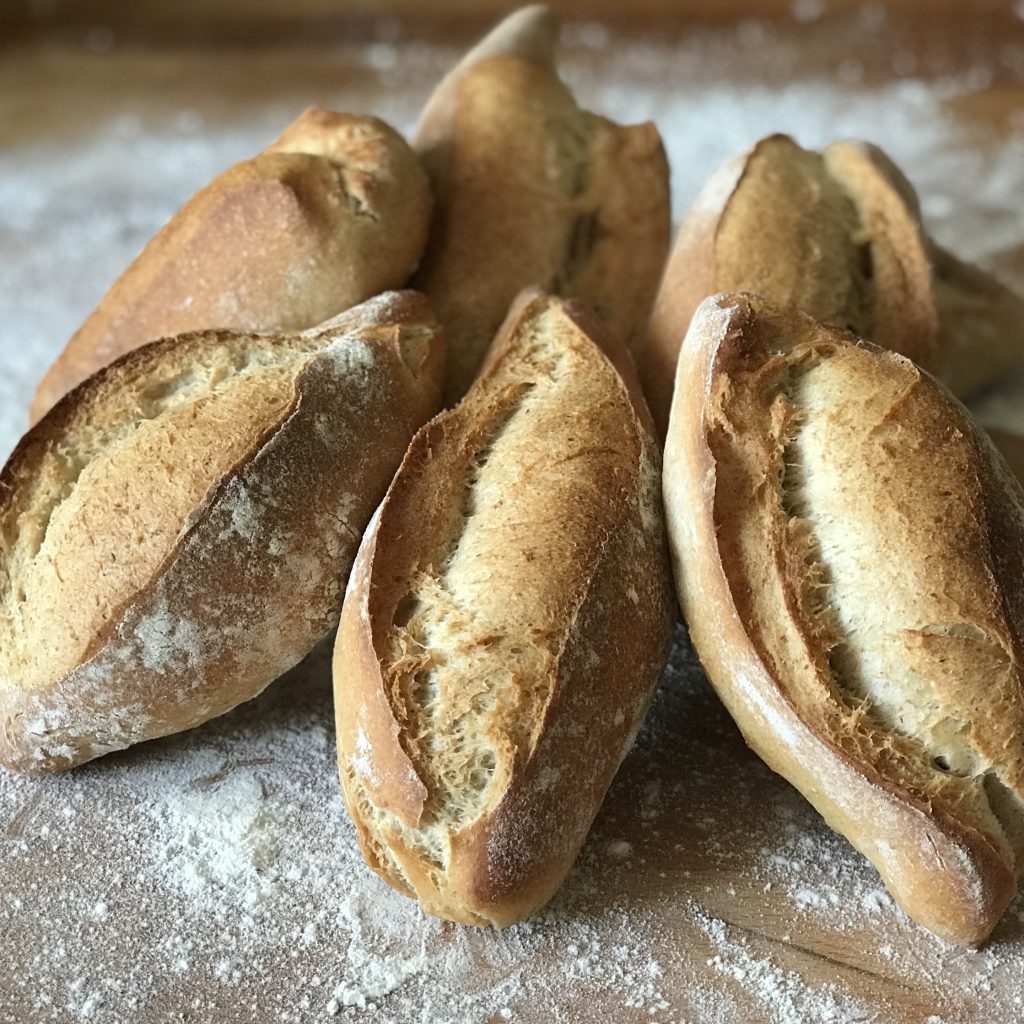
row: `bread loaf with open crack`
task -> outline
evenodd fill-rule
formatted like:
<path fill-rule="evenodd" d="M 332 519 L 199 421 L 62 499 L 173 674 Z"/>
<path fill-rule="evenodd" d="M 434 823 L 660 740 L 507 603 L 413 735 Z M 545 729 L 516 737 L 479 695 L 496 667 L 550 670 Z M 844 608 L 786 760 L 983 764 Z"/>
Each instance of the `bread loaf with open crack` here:
<path fill-rule="evenodd" d="M 893 162 L 875 145 L 853 141 L 835 142 L 819 152 L 804 149 L 787 136 L 773 134 L 725 164 L 711 177 L 681 227 L 658 293 L 648 328 L 636 344 L 639 373 L 660 430 L 666 428 L 678 351 L 697 305 L 711 294 L 738 291 L 754 292 L 907 356 L 939 377 L 962 399 L 971 397 L 1024 357 L 1024 301 L 984 271 L 961 262 L 937 245 L 923 226 L 916 192 Z"/>
<path fill-rule="evenodd" d="M 424 109 L 414 144 L 430 177 L 435 203 L 427 252 L 413 283 L 433 301 L 448 337 L 447 404 L 457 401 L 470 386 L 513 299 L 525 287 L 536 286 L 560 295 L 583 298 L 599 313 L 618 340 L 626 340 L 646 322 L 667 253 L 671 226 L 667 162 L 658 131 L 651 123 L 625 127 L 580 108 L 556 71 L 554 56 L 558 28 L 551 12 L 536 4 L 513 13 L 478 44 L 440 84 Z"/>
<path fill-rule="evenodd" d="M 0 474 L 0 764 L 31 773 L 63 769 L 136 742 L 190 728 L 250 698 L 297 662 L 332 629 L 339 615 L 345 580 L 360 537 L 416 430 L 439 404 L 442 365 L 438 325 L 423 296 L 409 292 L 383 295 L 307 332 L 266 336 L 217 330 L 160 340 L 126 355 L 70 393 L 23 439 Z"/>
<path fill-rule="evenodd" d="M 478 381 L 460 404 L 419 431 L 360 548 L 345 600 L 334 662 L 341 781 L 367 863 L 394 887 L 418 899 L 430 914 L 472 924 L 506 926 L 527 916 L 549 900 L 574 862 L 613 775 L 635 736 L 667 658 L 674 613 L 660 496 L 658 446 L 628 356 L 584 309 L 549 296 L 528 295 L 512 310 Z"/>
<path fill-rule="evenodd" d="M 947 390 L 907 359 L 754 296 L 728 295 L 708 299 L 697 309 L 681 352 L 665 455 L 664 490 L 676 581 L 690 635 L 709 677 L 752 748 L 795 786 L 875 865 L 894 898 L 911 917 L 945 939 L 969 944 L 985 940 L 1014 895 L 1024 847 L 1024 698 L 1021 673 L 1024 626 L 1024 492 L 989 440 Z"/>
<path fill-rule="evenodd" d="M 146 342 L 191 331 L 219 328 L 264 332 L 288 332 L 309 328 L 358 303 L 406 283 L 421 258 L 429 221 L 430 204 L 427 179 L 414 153 L 397 132 L 378 119 L 310 108 L 262 153 L 227 170 L 185 204 L 126 269 L 71 340 L 38 387 L 29 415 L 35 423 L 61 396 L 103 366 Z"/>

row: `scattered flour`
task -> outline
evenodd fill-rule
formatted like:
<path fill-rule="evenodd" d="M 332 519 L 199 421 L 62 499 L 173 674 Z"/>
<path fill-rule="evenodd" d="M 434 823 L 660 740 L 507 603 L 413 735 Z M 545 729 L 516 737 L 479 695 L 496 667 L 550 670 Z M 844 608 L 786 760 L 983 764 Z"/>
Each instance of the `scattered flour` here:
<path fill-rule="evenodd" d="M 729 928 L 720 920 L 707 916 L 698 906 L 691 906 L 691 914 L 711 941 L 716 952 L 707 962 L 708 966 L 747 988 L 756 991 L 773 1024 L 849 1024 L 854 1021 L 870 1022 L 883 1019 L 881 1013 L 854 999 L 841 995 L 832 984 L 811 989 L 798 975 L 781 969 L 769 959 L 754 955 L 745 941 L 731 936 Z"/>
<path fill-rule="evenodd" d="M 918 930 L 890 903 L 871 868 L 792 791 L 749 755 L 697 670 L 681 636 L 667 681 L 571 877 L 550 906 L 530 921 L 502 932 L 456 927 L 424 915 L 416 904 L 390 889 L 363 865 L 336 786 L 327 647 L 256 700 L 197 730 L 129 750 L 65 776 L 40 781 L 0 774 L 0 805 L 7 813 L 2 862 L 7 888 L 22 895 L 0 906 L 0 946 L 10 966 L 0 1023 L 91 1021 L 233 1020 L 234 1007 L 247 1006 L 252 1019 L 303 1024 L 325 1020 L 459 1024 L 507 1020 L 572 1024 L 582 1003 L 600 1008 L 613 1020 L 729 1024 L 749 1021 L 903 1024 L 883 1000 L 865 1003 L 857 979 L 883 961 L 895 978 L 935 996 L 935 1012 L 953 1022 L 967 999 L 991 1015 L 1004 1008 L 1024 965 L 1024 911 L 1017 905 L 1000 941 L 980 953 L 954 949 Z M 790 941 L 801 919 L 823 935 L 829 959 Z M 17 936 L 13 957 L 3 936 Z"/>

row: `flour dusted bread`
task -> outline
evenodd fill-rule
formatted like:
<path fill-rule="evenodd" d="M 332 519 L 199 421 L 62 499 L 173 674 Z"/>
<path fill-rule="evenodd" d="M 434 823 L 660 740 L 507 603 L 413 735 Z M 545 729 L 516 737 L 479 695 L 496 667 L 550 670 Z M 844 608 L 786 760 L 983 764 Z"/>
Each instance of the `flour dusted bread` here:
<path fill-rule="evenodd" d="M 0 475 L 0 763 L 17 771 L 40 772 L 66 768 L 114 749 L 196 725 L 253 696 L 307 653 L 332 627 L 338 618 L 345 579 L 361 534 L 415 431 L 436 409 L 440 394 L 441 356 L 436 321 L 421 295 L 396 292 L 365 303 L 311 332 L 262 336 L 218 330 L 166 339 L 138 349 L 101 371 L 65 398 L 23 439 Z"/>
<path fill-rule="evenodd" d="M 923 229 L 916 193 L 899 170 L 875 145 L 848 141 L 834 143 L 819 153 L 803 149 L 787 136 L 774 134 L 727 163 L 711 177 L 681 228 L 657 296 L 648 330 L 638 345 L 638 369 L 660 429 L 666 426 L 677 354 L 695 309 L 705 297 L 719 292 L 750 291 L 845 328 L 883 347 L 901 353 L 937 375 L 962 399 L 972 396 L 1024 357 L 1024 301 L 984 272 L 961 262 L 939 247 Z"/>
<path fill-rule="evenodd" d="M 67 391 L 124 353 L 157 338 L 210 328 L 233 328 L 249 331 L 291 331 L 309 328 L 380 292 L 404 285 L 420 259 L 426 236 L 430 209 L 427 180 L 414 154 L 396 131 L 377 119 L 310 108 L 278 140 L 254 158 L 235 165 L 194 196 L 168 222 L 116 282 L 40 383 L 30 410 L 34 423 Z"/>
<path fill-rule="evenodd" d="M 1024 701 L 1021 674 L 1024 615 L 1024 492 L 990 442 L 949 392 L 908 360 L 749 295 L 710 298 L 699 307 L 683 344 L 665 454 L 664 489 L 677 586 L 692 640 L 710 678 L 753 749 L 792 783 L 875 865 L 895 899 L 914 919 L 948 940 L 975 944 L 986 938 L 1014 895 L 1024 842 Z"/>
<path fill-rule="evenodd" d="M 615 771 L 635 735 L 665 663 L 674 615 L 658 482 L 659 454 L 630 363 L 592 316 L 555 298 L 531 294 L 511 312 L 482 375 L 461 404 L 421 429 L 363 540 L 346 596 L 334 662 L 341 780 L 367 862 L 393 886 L 417 898 L 430 914 L 473 924 L 509 925 L 549 900 L 573 863 Z"/>
<path fill-rule="evenodd" d="M 558 27 L 546 7 L 523 8 L 504 21 L 443 80 L 425 108 L 414 144 L 429 174 L 436 202 L 426 254 L 414 284 L 429 295 L 445 328 L 449 351 L 446 401 L 455 402 L 471 384 L 512 300 L 523 287 L 535 285 L 561 295 L 581 297 L 597 310 L 618 340 L 627 339 L 647 318 L 667 252 L 670 227 L 668 168 L 660 138 L 652 123 L 624 127 L 581 109 L 558 75 L 553 61 Z"/>

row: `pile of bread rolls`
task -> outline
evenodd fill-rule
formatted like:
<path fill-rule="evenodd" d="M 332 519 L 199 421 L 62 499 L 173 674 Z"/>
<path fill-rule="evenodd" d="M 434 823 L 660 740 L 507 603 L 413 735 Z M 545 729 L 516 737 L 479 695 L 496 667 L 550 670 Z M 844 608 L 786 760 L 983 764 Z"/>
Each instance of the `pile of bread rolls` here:
<path fill-rule="evenodd" d="M 368 865 L 431 913 L 464 923 L 510 925 L 544 905 L 566 876 L 646 712 L 665 665 L 679 601 L 698 657 L 751 746 L 875 864 L 896 900 L 920 923 L 955 942 L 982 942 L 1013 897 L 1024 850 L 1024 490 L 956 397 L 972 396 L 1024 356 L 1024 304 L 1009 290 L 940 249 L 924 231 L 912 186 L 876 147 L 844 141 L 815 154 L 774 135 L 716 172 L 682 226 L 670 260 L 668 166 L 654 126 L 622 127 L 580 108 L 554 68 L 557 25 L 542 6 L 511 15 L 438 85 L 411 146 L 378 119 L 310 110 L 258 156 L 232 168 L 187 203 L 124 272 L 45 377 L 32 403 L 33 424 L 0 474 L 0 761 L 10 769 L 42 774 L 201 723 L 253 697 L 337 629 L 333 664 L 341 783 Z"/>

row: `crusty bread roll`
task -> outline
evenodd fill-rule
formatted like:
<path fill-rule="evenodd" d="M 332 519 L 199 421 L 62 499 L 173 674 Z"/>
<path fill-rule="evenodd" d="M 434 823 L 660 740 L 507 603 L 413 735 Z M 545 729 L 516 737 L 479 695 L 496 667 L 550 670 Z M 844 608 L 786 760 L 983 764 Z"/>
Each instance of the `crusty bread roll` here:
<path fill-rule="evenodd" d="M 883 347 L 901 353 L 936 374 L 962 399 L 972 396 L 1024 357 L 1024 301 L 981 270 L 965 265 L 940 248 L 923 229 L 915 191 L 888 157 L 873 145 L 850 141 L 834 143 L 820 153 L 803 149 L 787 136 L 774 134 L 728 162 L 712 176 L 681 227 L 645 335 L 636 342 L 639 373 L 659 428 L 666 427 L 677 355 L 693 313 L 703 299 L 718 292 L 750 291 L 845 328 Z"/>
<path fill-rule="evenodd" d="M 361 546 L 345 598 L 334 663 L 341 780 L 367 862 L 394 887 L 418 898 L 429 913 L 467 923 L 505 926 L 523 918 L 550 899 L 574 861 L 620 760 L 632 743 L 665 663 L 674 615 L 660 496 L 658 447 L 628 356 L 607 337 L 596 318 L 553 297 L 528 295 L 511 312 L 480 379 L 459 406 L 435 419 L 418 433 Z"/>
<path fill-rule="evenodd" d="M 554 67 L 557 25 L 546 7 L 523 8 L 504 21 L 443 80 L 423 112 L 415 142 L 433 185 L 435 208 L 425 256 L 414 283 L 430 297 L 445 328 L 448 347 L 446 402 L 455 402 L 468 389 L 511 302 L 523 287 L 535 285 L 561 295 L 581 297 L 597 310 L 617 338 L 623 341 L 646 322 L 667 252 L 670 229 L 668 166 L 658 132 L 652 124 L 623 127 L 579 108 Z"/>
<path fill-rule="evenodd" d="M 63 394 L 114 359 L 151 340 L 196 330 L 227 327 L 246 331 L 287 332 L 309 328 L 376 294 L 405 284 L 419 261 L 425 241 L 430 207 L 427 180 L 414 153 L 394 130 L 377 119 L 310 108 L 278 140 L 253 159 L 235 165 L 194 196 L 166 224 L 116 282 L 40 383 L 29 413 L 35 423 Z"/>
<path fill-rule="evenodd" d="M 129 744 L 195 726 L 253 696 L 307 653 L 332 628 L 339 615 L 344 582 L 362 532 L 414 433 L 438 407 L 442 371 L 437 324 L 424 299 L 413 292 L 384 295 L 303 334 L 259 336 L 218 330 L 161 340 L 126 355 L 68 395 L 22 440 L 0 475 L 0 761 L 13 770 L 40 772 L 63 769 Z"/>
<path fill-rule="evenodd" d="M 1021 673 L 1024 620 L 1024 492 L 987 438 L 948 391 L 908 360 L 751 295 L 710 298 L 697 309 L 682 349 L 665 453 L 664 490 L 677 587 L 693 643 L 710 678 L 753 749 L 792 783 L 876 866 L 889 890 L 910 916 L 945 939 L 971 944 L 985 939 L 1014 895 L 1024 842 L 1024 694 Z"/>

